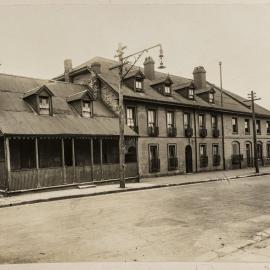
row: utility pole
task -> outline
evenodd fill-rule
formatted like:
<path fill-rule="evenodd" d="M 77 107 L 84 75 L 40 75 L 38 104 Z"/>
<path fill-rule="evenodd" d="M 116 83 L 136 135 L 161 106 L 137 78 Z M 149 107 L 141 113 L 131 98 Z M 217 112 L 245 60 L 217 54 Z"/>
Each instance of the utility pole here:
<path fill-rule="evenodd" d="M 252 117 L 253 127 L 253 136 L 254 154 L 254 164 L 256 172 L 257 173 L 259 173 L 258 159 L 257 146 L 257 138 L 256 121 L 255 110 L 254 101 L 256 100 L 260 100 L 260 98 L 256 98 L 256 93 L 253 92 L 255 91 L 251 91 L 251 92 L 249 95 L 248 93 L 249 101 L 251 100 Z"/>
<path fill-rule="evenodd" d="M 119 107 L 119 161 L 120 165 L 119 169 L 120 179 L 120 188 L 125 188 L 125 149 L 124 128 L 124 118 L 123 97 L 122 89 L 123 73 L 123 59 L 124 49 L 126 49 L 126 47 L 119 44 L 117 51 L 117 53 L 115 57 L 117 57 L 119 61 L 119 67 L 118 65 L 119 71 L 119 86 L 118 90 L 119 102 L 118 109 Z"/>
<path fill-rule="evenodd" d="M 224 129 L 224 115 L 222 111 L 221 115 L 221 119 L 222 133 L 222 149 L 223 147 L 222 151 L 223 165 L 223 170 L 227 169 L 226 168 L 225 159 L 225 140 L 224 136 L 225 138 Z M 221 106 L 223 109 L 223 93 L 222 76 L 222 63 L 220 60 L 219 64 L 220 78 L 220 82 L 221 98 Z"/>
<path fill-rule="evenodd" d="M 115 57 L 118 58 L 118 64 L 110 68 L 110 70 L 118 68 L 119 72 L 119 86 L 118 90 L 119 100 L 118 108 L 119 112 L 119 159 L 120 181 L 120 188 L 125 188 L 125 149 L 124 126 L 125 125 L 124 112 L 123 97 L 122 88 L 123 80 L 128 74 L 143 54 L 154 48 L 159 47 L 160 49 L 159 57 L 160 59 L 160 64 L 159 69 L 164 69 L 165 67 L 162 62 L 163 58 L 163 51 L 161 45 L 162 44 L 158 44 L 153 46 L 134 53 L 124 57 L 124 51 L 126 48 L 126 46 L 122 46 L 120 42 Z M 129 64 L 128 59 L 132 57 L 136 58 L 130 66 L 129 66 L 128 70 L 123 72 L 123 66 Z"/>

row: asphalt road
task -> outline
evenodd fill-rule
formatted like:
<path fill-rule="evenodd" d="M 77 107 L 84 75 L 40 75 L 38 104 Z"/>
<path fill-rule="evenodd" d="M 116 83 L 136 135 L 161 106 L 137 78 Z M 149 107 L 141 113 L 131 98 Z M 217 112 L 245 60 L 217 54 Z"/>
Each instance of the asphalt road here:
<path fill-rule="evenodd" d="M 225 249 L 252 239 L 256 239 L 257 234 L 270 228 L 270 176 L 264 176 L 251 178 L 175 187 L 82 198 L 5 208 L 0 209 L 0 263 L 60 262 L 93 261 L 196 261 L 213 260 L 242 261 L 244 248 L 230 255 L 230 251 L 221 258 L 214 259 L 208 256 L 221 249 Z M 248 247 L 252 252 L 260 242 L 264 249 L 263 261 L 270 254 L 269 240 L 265 239 Z M 260 256 L 254 256 L 248 261 L 260 261 Z"/>

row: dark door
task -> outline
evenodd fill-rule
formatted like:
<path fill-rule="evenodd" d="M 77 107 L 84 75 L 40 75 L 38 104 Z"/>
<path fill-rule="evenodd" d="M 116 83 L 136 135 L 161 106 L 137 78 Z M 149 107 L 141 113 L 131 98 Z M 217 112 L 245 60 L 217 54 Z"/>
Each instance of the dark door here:
<path fill-rule="evenodd" d="M 160 167 L 158 155 L 158 149 L 157 145 L 151 145 L 149 148 L 149 171 L 152 172 L 159 172 Z"/>
<path fill-rule="evenodd" d="M 188 145 L 187 147 L 186 145 L 185 152 L 186 170 L 186 173 L 191 173 L 193 171 L 192 160 L 192 149 L 190 145 Z"/>
<path fill-rule="evenodd" d="M 248 167 L 252 167 L 252 156 L 251 149 L 251 145 L 252 144 L 248 143 L 246 145 L 246 150 L 247 164 Z"/>

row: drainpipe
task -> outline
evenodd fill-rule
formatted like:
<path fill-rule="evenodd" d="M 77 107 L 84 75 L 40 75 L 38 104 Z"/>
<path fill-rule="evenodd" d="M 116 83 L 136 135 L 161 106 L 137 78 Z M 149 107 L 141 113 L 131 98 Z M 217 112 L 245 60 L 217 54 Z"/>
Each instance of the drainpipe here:
<path fill-rule="evenodd" d="M 195 144 L 195 171 L 198 172 L 198 161 L 197 154 L 198 156 L 197 143 L 197 135 L 196 120 L 196 111 L 194 108 L 193 112 L 194 120 L 194 128 Z"/>

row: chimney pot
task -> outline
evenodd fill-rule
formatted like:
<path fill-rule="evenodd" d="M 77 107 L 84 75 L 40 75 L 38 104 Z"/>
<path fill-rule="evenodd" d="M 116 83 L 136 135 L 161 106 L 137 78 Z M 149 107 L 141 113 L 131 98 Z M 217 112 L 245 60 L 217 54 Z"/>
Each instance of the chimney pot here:
<path fill-rule="evenodd" d="M 199 66 L 194 68 L 193 73 L 194 82 L 196 89 L 199 89 L 206 88 L 206 72 L 203 66 Z"/>
<path fill-rule="evenodd" d="M 91 64 L 91 68 L 95 73 L 100 74 L 101 72 L 101 64 L 98 62 L 94 62 Z"/>
<path fill-rule="evenodd" d="M 154 68 L 155 63 L 151 56 L 147 57 L 146 56 L 144 63 L 144 74 L 146 78 L 150 80 L 154 80 L 155 78 L 155 66 Z"/>
<path fill-rule="evenodd" d="M 70 82 L 70 73 L 72 70 L 72 60 L 70 59 L 65 59 L 64 62 L 64 74 L 65 82 Z"/>

